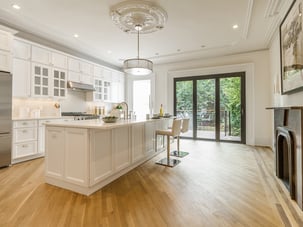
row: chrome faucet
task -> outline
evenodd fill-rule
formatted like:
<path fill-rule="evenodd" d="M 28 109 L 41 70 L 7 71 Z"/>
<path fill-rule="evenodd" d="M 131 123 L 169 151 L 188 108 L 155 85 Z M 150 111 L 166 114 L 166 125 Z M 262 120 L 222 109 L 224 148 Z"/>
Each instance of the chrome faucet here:
<path fill-rule="evenodd" d="M 126 113 L 124 109 L 124 119 L 128 119 L 128 104 L 126 102 L 122 102 L 118 105 L 124 105 L 126 108 Z"/>

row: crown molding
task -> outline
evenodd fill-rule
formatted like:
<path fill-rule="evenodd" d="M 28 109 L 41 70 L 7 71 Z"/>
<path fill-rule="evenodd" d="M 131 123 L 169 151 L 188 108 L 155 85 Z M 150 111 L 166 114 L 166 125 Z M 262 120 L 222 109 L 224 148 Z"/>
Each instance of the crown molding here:
<path fill-rule="evenodd" d="M 286 1 L 278 0 L 270 0 L 265 15 L 265 17 L 272 20 L 272 22 L 267 31 L 266 30 L 265 41 L 266 47 L 269 47 L 273 39 L 274 35 L 276 35 L 278 31 L 279 27 L 289 8 L 293 2 L 293 0 L 284 0 Z"/>
<path fill-rule="evenodd" d="M 280 8 L 281 6 L 282 0 L 269 0 L 268 3 L 264 16 L 265 18 L 269 18 L 274 16 L 278 14 L 280 12 Z"/>
<path fill-rule="evenodd" d="M 253 11 L 254 0 L 248 0 L 247 15 L 246 13 L 245 23 L 243 29 L 242 38 L 247 39 L 248 35 L 249 29 L 251 22 L 252 11 Z"/>

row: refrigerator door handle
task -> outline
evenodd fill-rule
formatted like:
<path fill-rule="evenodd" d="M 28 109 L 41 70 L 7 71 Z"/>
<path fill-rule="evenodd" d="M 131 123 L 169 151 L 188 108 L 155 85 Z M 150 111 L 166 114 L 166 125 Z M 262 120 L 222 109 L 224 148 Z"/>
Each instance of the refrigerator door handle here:
<path fill-rule="evenodd" d="M 10 132 L 0 132 L 0 135 L 6 135 L 10 134 Z"/>

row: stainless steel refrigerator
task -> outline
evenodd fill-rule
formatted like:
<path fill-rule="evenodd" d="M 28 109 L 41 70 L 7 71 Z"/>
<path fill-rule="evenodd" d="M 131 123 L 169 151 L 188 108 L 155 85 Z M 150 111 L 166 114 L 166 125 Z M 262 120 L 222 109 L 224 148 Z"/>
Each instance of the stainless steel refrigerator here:
<path fill-rule="evenodd" d="M 10 73 L 6 72 L 0 71 L 0 167 L 9 166 L 11 163 L 12 137 L 12 76 Z"/>

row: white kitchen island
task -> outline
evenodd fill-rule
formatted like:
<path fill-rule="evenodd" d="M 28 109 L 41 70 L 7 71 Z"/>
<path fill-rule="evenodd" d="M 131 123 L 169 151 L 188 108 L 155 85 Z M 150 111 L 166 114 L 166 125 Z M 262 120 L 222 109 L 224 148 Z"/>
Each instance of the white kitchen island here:
<path fill-rule="evenodd" d="M 165 129 L 168 127 L 169 119 L 159 119 L 155 120 L 121 120 L 116 123 L 105 123 L 101 120 L 94 120 L 46 123 L 46 157 L 45 155 L 46 166 L 45 179 L 47 183 L 86 195 L 90 195 L 104 186 L 149 159 L 158 154 L 159 148 L 155 149 L 155 130 L 160 129 Z"/>

